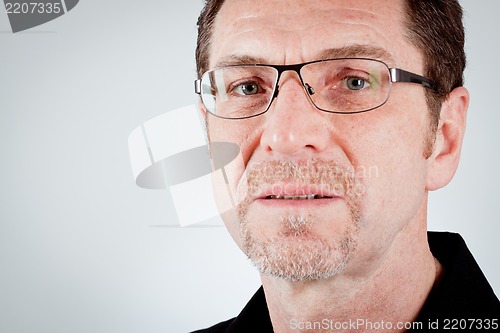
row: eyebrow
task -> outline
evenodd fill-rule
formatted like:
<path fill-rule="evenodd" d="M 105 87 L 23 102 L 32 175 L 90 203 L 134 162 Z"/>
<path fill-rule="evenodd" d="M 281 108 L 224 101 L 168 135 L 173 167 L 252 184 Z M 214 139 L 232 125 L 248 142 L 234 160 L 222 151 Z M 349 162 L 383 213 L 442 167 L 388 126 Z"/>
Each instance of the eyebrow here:
<path fill-rule="evenodd" d="M 360 44 L 352 45 L 340 48 L 335 48 L 327 49 L 319 53 L 317 60 L 323 60 L 335 58 L 371 58 L 383 61 L 388 62 L 394 63 L 394 59 L 389 52 L 382 48 L 377 46 Z"/>
<path fill-rule="evenodd" d="M 370 45 L 356 44 L 340 48 L 332 48 L 321 51 L 313 60 L 322 60 L 338 58 L 371 58 L 391 63 L 394 63 L 393 57 L 384 49 L 380 47 Z M 220 67 L 238 65 L 240 65 L 271 64 L 266 58 L 247 55 L 229 55 L 222 58 L 216 63 L 215 67 Z"/>
<path fill-rule="evenodd" d="M 230 55 L 224 57 L 218 61 L 217 62 L 215 66 L 216 67 L 220 67 L 238 65 L 263 64 L 267 64 L 268 62 L 265 58 L 261 57 L 257 57 L 246 55 Z"/>

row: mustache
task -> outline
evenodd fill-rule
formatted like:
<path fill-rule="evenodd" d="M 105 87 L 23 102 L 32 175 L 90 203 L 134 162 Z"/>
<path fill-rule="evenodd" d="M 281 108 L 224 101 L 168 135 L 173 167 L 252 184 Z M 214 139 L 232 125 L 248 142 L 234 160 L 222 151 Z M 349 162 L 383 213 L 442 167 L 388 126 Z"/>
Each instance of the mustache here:
<path fill-rule="evenodd" d="M 294 185 L 305 189 L 326 191 L 343 196 L 348 196 L 353 198 L 360 195 L 360 180 L 356 177 L 353 169 L 345 167 L 333 160 L 317 159 L 303 161 L 289 161 L 277 160 L 254 163 L 247 168 L 246 175 L 242 178 L 238 187 L 238 192 L 246 192 L 244 196 L 251 197 L 260 193 L 265 186 L 280 184 Z M 359 190 L 354 191 L 355 187 Z"/>

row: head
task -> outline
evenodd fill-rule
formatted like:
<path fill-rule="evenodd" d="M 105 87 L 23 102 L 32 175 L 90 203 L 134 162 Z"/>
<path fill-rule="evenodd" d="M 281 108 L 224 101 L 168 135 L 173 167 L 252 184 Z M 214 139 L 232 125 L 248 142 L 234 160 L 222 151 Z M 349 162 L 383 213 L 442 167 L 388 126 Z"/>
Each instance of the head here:
<path fill-rule="evenodd" d="M 234 120 L 222 119 L 206 114 L 210 140 L 234 142 L 240 146 L 245 166 L 229 171 L 229 185 L 238 198 L 236 210 L 222 215 L 232 236 L 263 273 L 294 280 L 330 278 L 340 273 L 359 274 L 377 264 L 402 232 L 424 233 L 426 228 L 425 221 L 427 192 L 446 185 L 451 179 L 457 167 L 465 122 L 468 96 L 462 85 L 465 63 L 462 12 L 458 1 L 416 1 L 412 0 L 388 1 L 384 6 L 378 1 L 302 1 L 264 0 L 250 3 L 237 0 L 209 1 L 198 19 L 199 31 L 196 57 L 199 75 L 233 58 L 258 60 L 272 65 L 287 65 L 318 60 L 325 52 L 342 56 L 375 58 L 384 62 L 390 67 L 398 67 L 427 77 L 436 83 L 434 90 L 406 83 L 394 83 L 388 103 L 372 111 L 353 115 L 327 113 L 319 110 L 306 98 L 304 88 L 295 72 L 285 72 L 280 78 L 278 95 L 266 113 L 249 119 Z M 314 199 L 299 200 L 315 194 Z"/>

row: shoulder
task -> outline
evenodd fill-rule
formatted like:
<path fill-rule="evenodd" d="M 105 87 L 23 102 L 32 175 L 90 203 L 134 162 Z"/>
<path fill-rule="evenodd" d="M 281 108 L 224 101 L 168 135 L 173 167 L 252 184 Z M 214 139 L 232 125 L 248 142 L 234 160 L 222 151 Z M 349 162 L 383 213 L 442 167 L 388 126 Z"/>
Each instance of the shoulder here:
<path fill-rule="evenodd" d="M 220 323 L 206 329 L 193 332 L 191 333 L 257 333 L 272 333 L 273 331 L 264 292 L 261 286 L 237 317 Z"/>
<path fill-rule="evenodd" d="M 194 331 L 190 333 L 224 333 L 229 332 L 229 328 L 234 321 L 235 319 L 236 318 L 232 318 L 232 319 L 222 322 L 208 328 Z"/>
<path fill-rule="evenodd" d="M 428 232 L 428 239 L 430 248 L 434 256 L 443 266 L 444 272 L 440 280 L 429 295 L 420 317 L 437 318 L 498 318 L 500 314 L 500 303 L 494 292 L 473 256 L 467 247 L 465 242 L 459 234 L 446 232 Z"/>

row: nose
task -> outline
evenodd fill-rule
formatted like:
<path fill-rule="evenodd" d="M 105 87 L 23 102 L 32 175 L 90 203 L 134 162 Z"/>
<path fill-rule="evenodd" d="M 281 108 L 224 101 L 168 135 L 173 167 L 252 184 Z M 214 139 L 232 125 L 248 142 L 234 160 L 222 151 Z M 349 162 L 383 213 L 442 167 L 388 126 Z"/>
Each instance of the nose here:
<path fill-rule="evenodd" d="M 307 96 L 307 93 L 297 74 L 288 72 L 283 74 L 280 80 L 279 92 L 269 110 L 264 114 L 265 122 L 260 142 L 262 148 L 266 151 L 284 155 L 296 155 L 306 152 L 306 156 L 312 152 L 320 152 L 326 149 L 329 141 L 329 125 L 324 112 L 319 110 L 315 107 Z"/>

